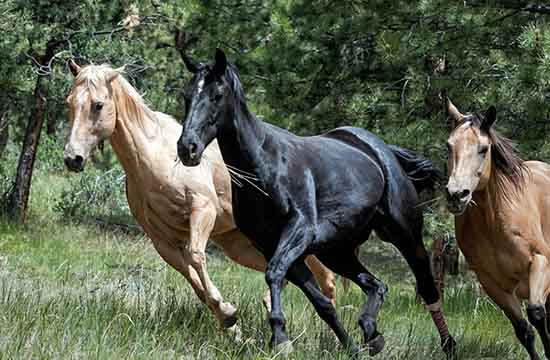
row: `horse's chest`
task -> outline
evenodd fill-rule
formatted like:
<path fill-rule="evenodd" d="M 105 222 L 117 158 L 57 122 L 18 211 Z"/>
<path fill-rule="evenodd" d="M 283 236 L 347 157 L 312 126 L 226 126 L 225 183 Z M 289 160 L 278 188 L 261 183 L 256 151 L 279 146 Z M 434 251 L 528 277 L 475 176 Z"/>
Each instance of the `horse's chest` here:
<path fill-rule="evenodd" d="M 457 221 L 456 226 L 458 244 L 472 270 L 477 273 L 482 272 L 487 275 L 502 288 L 512 290 L 517 286 L 518 282 L 523 281 L 527 275 L 530 259 L 529 253 L 521 240 L 510 236 L 497 227 L 491 228 L 476 223 L 474 227 L 471 222 L 463 222 Z"/>
<path fill-rule="evenodd" d="M 154 185 L 144 188 L 142 184 L 138 184 L 131 182 L 127 182 L 127 195 L 129 206 L 133 214 L 149 236 L 154 240 L 165 239 L 173 243 L 178 243 L 181 237 L 187 237 L 189 230 L 189 218 L 192 207 L 191 200 L 191 196 L 188 191 L 174 191 L 169 186 Z"/>

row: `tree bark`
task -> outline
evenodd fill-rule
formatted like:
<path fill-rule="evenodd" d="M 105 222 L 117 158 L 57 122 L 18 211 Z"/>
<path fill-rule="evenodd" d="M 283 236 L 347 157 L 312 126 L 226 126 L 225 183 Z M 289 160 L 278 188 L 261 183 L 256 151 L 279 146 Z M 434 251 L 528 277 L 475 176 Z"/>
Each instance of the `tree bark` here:
<path fill-rule="evenodd" d="M 55 111 L 52 110 L 47 113 L 47 120 L 46 133 L 51 136 L 55 135 L 56 127 L 56 120 Z"/>
<path fill-rule="evenodd" d="M 0 113 L 0 160 L 2 157 L 2 155 L 5 148 L 7 144 L 9 137 L 9 127 L 8 112 L 7 110 Z"/>
<path fill-rule="evenodd" d="M 432 267 L 435 280 L 435 283 L 440 295 L 441 302 L 443 302 L 444 294 L 444 286 L 445 271 L 443 251 L 443 240 L 440 236 L 434 239 L 432 247 Z"/>
<path fill-rule="evenodd" d="M 27 207 L 31 184 L 32 176 L 36 154 L 45 117 L 46 101 L 47 89 L 45 85 L 46 78 L 42 76 L 38 76 L 35 86 L 34 93 L 34 105 L 26 128 L 24 141 L 18 164 L 14 186 L 8 195 L 7 204 L 7 212 L 10 218 L 21 223 L 25 221 Z"/>

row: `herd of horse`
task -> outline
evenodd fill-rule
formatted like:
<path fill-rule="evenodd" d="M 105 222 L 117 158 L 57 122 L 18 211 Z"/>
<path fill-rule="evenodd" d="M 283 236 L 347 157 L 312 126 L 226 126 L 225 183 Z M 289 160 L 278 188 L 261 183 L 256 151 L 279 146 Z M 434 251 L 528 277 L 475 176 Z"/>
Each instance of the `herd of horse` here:
<path fill-rule="evenodd" d="M 433 188 L 442 176 L 432 162 L 409 150 L 386 143 L 365 129 L 344 126 L 316 136 L 302 137 L 260 120 L 249 110 L 237 69 L 227 61 L 224 51 L 217 49 L 213 62 L 200 63 L 185 55 L 184 62 L 193 77 L 183 91 L 186 106 L 179 123 L 168 115 L 151 110 L 118 69 L 105 65 L 69 66 L 76 79 L 67 100 L 71 128 L 64 155 L 68 170 L 83 171 L 87 159 L 100 141 L 108 138 L 126 174 L 126 190 L 129 207 L 162 258 L 188 280 L 199 299 L 209 307 L 221 326 L 238 338 L 239 334 L 235 307 L 224 299 L 208 275 L 205 252 L 208 239 L 214 241 L 230 259 L 249 268 L 264 272 L 268 290 L 264 300 L 272 331 L 271 346 L 285 353 L 293 349 L 286 333 L 280 293 L 287 279 L 301 290 L 349 353 L 355 356 L 366 350 L 372 356 L 383 350 L 385 340 L 375 323 L 388 288 L 357 259 L 357 249 L 374 231 L 382 240 L 393 244 L 406 260 L 416 279 L 418 292 L 433 320 L 447 358 L 457 357 L 457 346 L 448 329 L 422 237 L 423 217 L 418 194 L 424 189 Z M 550 268 L 550 198 L 545 191 L 550 184 L 550 165 L 536 161 L 521 161 L 512 142 L 495 131 L 496 109 L 492 106 L 486 112 L 464 115 L 446 98 L 446 109 L 452 125 L 447 144 L 449 180 L 446 188 L 448 209 L 454 214 L 457 243 L 486 293 L 503 310 L 531 359 L 539 359 L 535 345 L 534 326 L 542 341 L 546 357 L 550 358 L 549 316 Z M 339 321 L 335 308 L 335 273 L 357 284 L 367 297 L 358 321 L 364 336 L 365 347 L 357 346 Z M 521 299 L 527 299 L 527 322 L 522 315 Z"/>

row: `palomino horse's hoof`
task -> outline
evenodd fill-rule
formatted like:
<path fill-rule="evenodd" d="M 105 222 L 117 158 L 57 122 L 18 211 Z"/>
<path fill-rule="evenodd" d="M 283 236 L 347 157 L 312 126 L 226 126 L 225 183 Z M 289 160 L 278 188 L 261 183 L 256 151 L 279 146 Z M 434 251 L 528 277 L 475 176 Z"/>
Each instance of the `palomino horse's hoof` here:
<path fill-rule="evenodd" d="M 379 334 L 379 335 L 375 337 L 375 338 L 368 341 L 367 342 L 367 346 L 369 353 L 370 356 L 374 356 L 378 354 L 378 353 L 382 351 L 385 345 L 385 341 L 383 335 Z"/>
<path fill-rule="evenodd" d="M 446 359 L 448 360 L 452 360 L 457 359 L 457 345 L 454 339 L 450 336 L 447 339 L 443 340 L 441 345 L 442 349 L 446 355 Z"/>
<path fill-rule="evenodd" d="M 277 355 L 280 355 L 284 357 L 288 357 L 293 351 L 293 346 L 291 341 L 289 340 L 286 341 L 274 346 L 274 350 Z"/>
<path fill-rule="evenodd" d="M 242 343 L 243 342 L 243 338 L 242 333 L 239 326 L 235 324 L 235 325 L 232 326 L 226 329 L 231 335 L 232 336 L 234 341 L 238 343 Z"/>
<path fill-rule="evenodd" d="M 227 328 L 227 329 L 232 327 L 236 324 L 237 320 L 237 309 L 232 305 L 228 303 L 223 303 L 221 304 L 220 305 L 220 309 L 223 315 L 223 318 L 221 322 L 222 327 Z"/>

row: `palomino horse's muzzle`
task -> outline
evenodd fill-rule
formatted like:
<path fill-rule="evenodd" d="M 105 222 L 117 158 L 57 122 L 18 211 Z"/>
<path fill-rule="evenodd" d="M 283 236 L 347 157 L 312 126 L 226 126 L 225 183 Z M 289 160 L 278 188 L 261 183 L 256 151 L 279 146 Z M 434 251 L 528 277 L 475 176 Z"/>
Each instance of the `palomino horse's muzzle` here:
<path fill-rule="evenodd" d="M 75 172 L 79 172 L 83 171 L 85 162 L 85 160 L 82 156 L 78 155 L 74 155 L 76 156 L 67 156 L 64 158 L 64 162 L 67 168 L 71 171 Z"/>

